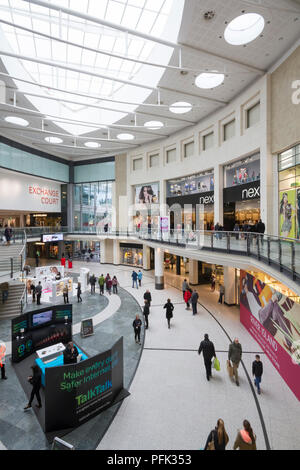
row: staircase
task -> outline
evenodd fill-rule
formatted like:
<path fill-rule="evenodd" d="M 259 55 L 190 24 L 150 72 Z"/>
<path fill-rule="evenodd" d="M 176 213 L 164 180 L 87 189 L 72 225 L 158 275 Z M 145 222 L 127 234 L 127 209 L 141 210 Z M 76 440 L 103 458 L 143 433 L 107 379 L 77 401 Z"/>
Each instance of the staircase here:
<path fill-rule="evenodd" d="M 2 298 L 0 298 L 0 319 L 5 318 L 12 318 L 17 316 L 22 313 L 21 308 L 21 300 L 24 294 L 25 288 L 25 284 L 19 281 L 10 281 L 9 286 L 8 297 L 4 304 L 2 302 Z"/>
<path fill-rule="evenodd" d="M 19 244 L 12 244 L 8 246 L 2 245 L 0 247 L 0 283 L 1 281 L 1 277 L 6 276 L 10 276 L 12 272 L 13 274 L 22 270 L 23 266 L 21 266 L 21 258 L 20 254 L 23 247 L 21 243 Z M 22 258 L 22 264 L 23 262 L 23 256 Z"/>

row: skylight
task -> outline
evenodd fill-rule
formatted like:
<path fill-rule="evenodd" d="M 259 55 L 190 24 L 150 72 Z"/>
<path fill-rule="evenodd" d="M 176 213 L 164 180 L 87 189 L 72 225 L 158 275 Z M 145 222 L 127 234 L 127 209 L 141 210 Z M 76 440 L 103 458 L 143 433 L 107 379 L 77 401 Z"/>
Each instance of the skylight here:
<path fill-rule="evenodd" d="M 26 120 L 25 119 L 14 116 L 7 116 L 6 118 L 5 116 L 5 121 L 9 123 L 18 125 L 24 127 L 28 126 L 29 124 L 30 123 Z"/>
<path fill-rule="evenodd" d="M 224 82 L 224 78 L 225 78 L 224 74 L 211 72 L 213 73 L 202 73 L 198 75 L 195 81 L 195 85 L 200 88 L 203 89 L 211 89 L 219 86 Z"/>
<path fill-rule="evenodd" d="M 48 136 L 43 139 L 49 143 L 55 144 L 59 144 L 63 142 L 64 141 L 60 138 L 51 136 Z"/>
<path fill-rule="evenodd" d="M 228 25 L 225 30 L 224 37 L 227 42 L 232 45 L 242 45 L 247 44 L 251 42 L 257 38 L 262 32 L 264 28 L 265 24 L 264 18 L 260 15 L 256 13 L 248 13 L 240 16 L 231 21 Z"/>
<path fill-rule="evenodd" d="M 125 140 L 123 141 L 132 140 L 134 139 L 134 135 L 133 134 L 125 133 L 120 133 L 122 134 L 118 134 L 117 137 L 120 140 Z"/>
<path fill-rule="evenodd" d="M 126 55 L 130 58 L 149 62 L 153 54 L 160 59 L 161 65 L 166 65 L 172 56 L 173 48 L 161 45 L 73 16 L 18 0 L 0 0 L 0 13 L 1 19 L 78 44 L 78 46 L 64 44 L 8 25 L 0 24 L 0 38 L 3 49 L 22 55 L 56 62 L 61 64 L 83 69 L 104 76 L 104 78 L 92 76 L 55 67 L 7 57 L 3 56 L 2 60 L 11 75 L 31 80 L 35 83 L 57 88 L 62 91 L 57 91 L 15 81 L 18 87 L 39 111 L 65 119 L 74 119 L 96 123 L 113 124 L 135 110 L 137 106 L 121 105 L 101 101 L 102 98 L 140 103 L 144 102 L 150 94 L 151 90 L 132 86 L 111 80 L 105 76 L 112 77 L 143 84 L 155 88 L 164 72 L 164 68 L 156 68 L 82 49 L 81 45 L 120 55 Z M 179 31 L 184 4 L 184 0 L 64 0 L 49 0 L 49 4 L 59 5 L 151 35 L 175 41 Z M 72 123 L 61 123 L 60 127 L 75 135 L 79 135 L 95 129 L 83 128 Z M 75 103 L 50 101 L 42 97 L 29 96 L 26 92 L 68 100 Z M 100 99 L 89 99 L 64 93 L 64 90 L 77 93 L 92 94 Z M 86 104 L 95 104 L 109 109 L 88 108 Z"/>
<path fill-rule="evenodd" d="M 145 127 L 150 130 L 157 130 L 163 127 L 165 125 L 160 121 L 149 121 L 145 123 L 144 122 L 144 127 Z"/>
<path fill-rule="evenodd" d="M 186 102 L 175 102 L 177 103 L 173 103 L 169 108 L 169 109 L 172 113 L 179 114 L 183 114 L 187 113 L 192 110 L 192 106 L 190 103 Z"/>

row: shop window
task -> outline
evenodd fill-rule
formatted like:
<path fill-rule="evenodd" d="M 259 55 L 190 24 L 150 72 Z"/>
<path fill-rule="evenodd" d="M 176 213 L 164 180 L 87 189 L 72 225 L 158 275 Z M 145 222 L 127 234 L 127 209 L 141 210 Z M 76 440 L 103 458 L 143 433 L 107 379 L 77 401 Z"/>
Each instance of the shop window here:
<path fill-rule="evenodd" d="M 137 159 L 134 159 L 133 162 L 133 171 L 137 171 L 142 170 L 143 166 L 143 159 L 141 158 Z"/>
<path fill-rule="evenodd" d="M 176 161 L 176 148 L 168 150 L 166 152 L 166 163 L 171 163 Z"/>
<path fill-rule="evenodd" d="M 203 137 L 203 151 L 205 151 L 214 146 L 214 132 L 212 132 L 208 134 L 204 136 Z"/>
<path fill-rule="evenodd" d="M 149 167 L 151 168 L 160 166 L 159 165 L 159 154 L 153 154 L 155 155 L 150 155 L 149 160 Z"/>
<path fill-rule="evenodd" d="M 291 167 L 295 166 L 296 160 L 295 155 L 295 149 L 297 148 L 293 148 L 286 151 L 279 155 L 279 159 L 278 163 L 279 171 L 284 170 Z"/>
<path fill-rule="evenodd" d="M 225 166 L 224 169 L 224 187 L 226 188 L 240 184 L 244 184 L 260 180 L 260 154 L 256 154 L 242 160 Z"/>
<path fill-rule="evenodd" d="M 230 139 L 235 136 L 235 119 L 234 119 L 223 126 L 223 139 L 224 141 L 228 141 Z"/>
<path fill-rule="evenodd" d="M 184 158 L 192 157 L 194 154 L 194 141 L 184 144 Z"/>
<path fill-rule="evenodd" d="M 260 120 L 260 102 L 257 103 L 257 104 L 247 110 L 247 116 L 246 127 L 249 128 L 253 126 L 259 122 Z"/>

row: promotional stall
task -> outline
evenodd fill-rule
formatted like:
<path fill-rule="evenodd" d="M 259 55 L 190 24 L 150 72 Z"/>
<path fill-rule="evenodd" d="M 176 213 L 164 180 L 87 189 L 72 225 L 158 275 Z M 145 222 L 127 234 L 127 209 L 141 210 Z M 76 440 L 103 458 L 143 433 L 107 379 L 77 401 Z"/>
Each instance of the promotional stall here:
<path fill-rule="evenodd" d="M 41 371 L 42 383 L 41 396 L 43 404 L 42 410 L 37 413 L 37 418 L 45 433 L 57 432 L 61 435 L 66 434 L 72 428 L 82 424 L 102 411 L 123 399 L 129 394 L 123 387 L 123 338 L 119 339 L 109 350 L 100 353 L 93 357 L 89 357 L 77 344 L 78 351 L 77 362 L 64 365 L 64 351 L 68 342 L 72 341 L 72 305 L 59 305 L 32 311 L 12 319 L 12 362 L 20 382 L 28 397 L 30 393 L 30 386 L 28 380 L 30 369 L 33 364 L 37 365 Z"/>
<path fill-rule="evenodd" d="M 42 288 L 42 292 L 44 301 L 51 303 L 57 303 L 63 295 L 63 290 L 66 284 L 68 286 L 68 290 L 71 295 L 73 295 L 73 281 L 71 277 L 65 276 L 65 270 L 64 266 L 46 266 L 42 267 L 37 267 L 35 270 L 36 277 L 32 278 L 26 278 L 28 294 L 32 294 L 30 287 L 33 282 L 37 286 L 39 282 L 41 282 Z"/>

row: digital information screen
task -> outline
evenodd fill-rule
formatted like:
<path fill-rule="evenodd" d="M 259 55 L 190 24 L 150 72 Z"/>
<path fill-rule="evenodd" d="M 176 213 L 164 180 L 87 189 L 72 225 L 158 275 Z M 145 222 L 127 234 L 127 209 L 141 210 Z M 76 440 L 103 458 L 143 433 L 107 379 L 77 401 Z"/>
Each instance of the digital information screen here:
<path fill-rule="evenodd" d="M 52 319 L 52 310 L 48 310 L 50 311 L 46 311 L 35 314 L 32 315 L 32 326 L 34 327 L 39 326 L 46 323 L 50 322 Z"/>
<path fill-rule="evenodd" d="M 45 234 L 41 237 L 43 237 L 43 241 L 44 243 L 48 242 L 52 242 L 63 241 L 63 233 L 59 233 L 55 234 Z"/>

